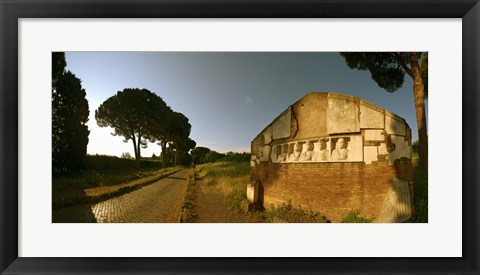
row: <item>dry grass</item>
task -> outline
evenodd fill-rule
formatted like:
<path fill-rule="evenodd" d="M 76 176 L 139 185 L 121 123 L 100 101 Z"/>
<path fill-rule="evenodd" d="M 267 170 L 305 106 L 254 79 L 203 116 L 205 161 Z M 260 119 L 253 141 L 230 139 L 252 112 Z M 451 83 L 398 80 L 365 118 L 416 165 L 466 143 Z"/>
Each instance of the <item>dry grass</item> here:
<path fill-rule="evenodd" d="M 246 188 L 250 178 L 250 169 L 249 162 L 219 162 L 217 163 L 213 163 L 198 165 L 196 168 L 196 172 L 199 178 L 202 178 L 206 184 L 212 186 L 218 193 L 222 195 L 226 204 L 236 211 L 240 211 L 241 207 L 241 202 L 246 199 Z"/>

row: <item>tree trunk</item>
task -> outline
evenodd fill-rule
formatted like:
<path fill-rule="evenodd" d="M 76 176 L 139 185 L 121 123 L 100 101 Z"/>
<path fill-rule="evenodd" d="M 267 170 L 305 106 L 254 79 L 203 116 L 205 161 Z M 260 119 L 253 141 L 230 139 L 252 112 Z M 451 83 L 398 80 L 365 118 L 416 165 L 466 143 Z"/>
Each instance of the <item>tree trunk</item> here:
<path fill-rule="evenodd" d="M 139 160 L 140 158 L 139 149 L 137 145 L 137 143 L 134 135 L 132 138 L 131 137 L 133 143 L 134 149 L 134 151 L 136 163 L 137 168 L 140 168 L 140 164 Z"/>
<path fill-rule="evenodd" d="M 174 161 L 174 165 L 177 166 L 178 164 L 179 155 L 179 151 L 178 146 L 175 146 L 175 152 Z"/>
<path fill-rule="evenodd" d="M 414 91 L 414 97 L 416 113 L 418 130 L 419 140 L 419 159 L 421 168 L 424 175 L 428 175 L 428 142 L 424 100 L 425 96 L 424 89 L 424 84 L 421 75 L 420 66 L 419 68 L 418 59 L 416 53 L 410 53 L 410 62 L 412 74 L 414 85 L 413 89 Z"/>
<path fill-rule="evenodd" d="M 141 137 L 140 135 L 138 136 L 137 149 L 138 154 L 137 165 L 139 169 L 141 166 Z"/>
<path fill-rule="evenodd" d="M 162 151 L 161 156 L 162 154 L 162 168 L 166 168 L 166 160 L 167 162 L 166 155 L 166 142 L 162 141 L 161 140 L 161 145 Z"/>

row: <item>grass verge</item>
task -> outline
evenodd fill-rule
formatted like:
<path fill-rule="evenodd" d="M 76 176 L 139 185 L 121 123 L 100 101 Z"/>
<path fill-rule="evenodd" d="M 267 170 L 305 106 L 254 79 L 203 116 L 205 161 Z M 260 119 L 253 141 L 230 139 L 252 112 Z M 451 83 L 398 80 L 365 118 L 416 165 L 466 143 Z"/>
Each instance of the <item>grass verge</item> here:
<path fill-rule="evenodd" d="M 192 169 L 190 174 L 189 175 L 187 188 L 185 192 L 185 196 L 183 204 L 179 222 L 182 223 L 187 223 L 192 222 L 194 218 L 193 215 L 192 210 L 193 206 L 195 182 L 195 173 L 194 169 Z"/>
<path fill-rule="evenodd" d="M 291 201 L 287 202 L 277 206 L 272 205 L 270 210 L 265 211 L 266 222 L 285 223 L 325 223 L 329 222 L 325 216 L 320 213 L 316 211 L 306 210 L 302 209 L 300 205 L 298 208 L 293 207 Z"/>
<path fill-rule="evenodd" d="M 346 214 L 342 217 L 341 223 L 372 223 L 373 221 L 374 220 L 365 217 L 361 217 L 360 215 L 360 211 L 358 210 L 352 210 Z"/>
<path fill-rule="evenodd" d="M 246 189 L 250 179 L 250 162 L 218 162 L 216 163 L 211 163 L 199 165 L 195 168 L 198 177 L 203 179 L 206 184 L 212 186 L 218 193 L 222 195 L 225 203 L 233 210 L 238 213 L 243 211 L 241 206 L 242 201 L 246 200 Z"/>
<path fill-rule="evenodd" d="M 139 171 L 135 170 L 112 170 L 99 172 L 91 171 L 73 174 L 61 177 L 53 178 L 52 199 L 52 208 L 56 209 L 86 203 L 94 203 L 130 192 L 152 183 L 162 178 L 172 174 L 184 168 L 181 167 L 170 167 L 165 169 L 144 169 Z M 94 181 L 91 180 L 94 176 Z"/>

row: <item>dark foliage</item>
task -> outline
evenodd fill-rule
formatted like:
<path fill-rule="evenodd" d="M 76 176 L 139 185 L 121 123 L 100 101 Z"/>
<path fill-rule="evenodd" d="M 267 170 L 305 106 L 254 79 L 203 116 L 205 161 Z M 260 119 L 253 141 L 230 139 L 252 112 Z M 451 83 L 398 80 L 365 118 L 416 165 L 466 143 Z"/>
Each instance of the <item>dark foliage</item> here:
<path fill-rule="evenodd" d="M 191 130 L 191 125 L 188 118 L 184 115 L 182 113 L 170 111 L 166 120 L 166 123 L 159 122 L 157 126 L 151 132 L 149 140 L 153 141 L 157 140 L 162 147 L 162 154 L 161 153 L 162 161 L 165 163 L 172 161 L 174 165 L 181 164 L 187 164 L 183 161 L 187 161 L 188 157 L 185 156 L 189 150 L 195 148 L 195 142 L 189 138 Z M 171 158 L 166 150 L 173 150 Z M 167 148 L 167 143 L 170 146 Z M 165 155 L 163 152 L 167 152 Z"/>
<path fill-rule="evenodd" d="M 389 92 L 393 92 L 399 89 L 403 85 L 405 74 L 400 64 L 398 64 L 396 57 L 387 52 L 374 53 L 371 52 L 367 53 L 340 53 L 345 59 L 347 64 L 351 69 L 366 70 L 370 71 L 373 80 L 382 88 Z"/>
<path fill-rule="evenodd" d="M 418 155 L 419 151 L 419 141 L 417 140 L 413 142 L 412 145 L 412 152 L 417 153 Z"/>
<path fill-rule="evenodd" d="M 52 159 L 53 171 L 57 172 L 65 170 L 78 170 L 84 167 L 85 158 L 87 150 L 89 131 L 86 122 L 88 121 L 89 109 L 85 91 L 82 87 L 81 82 L 73 73 L 64 70 L 66 65 L 65 57 L 64 53 L 53 53 L 52 58 Z"/>
<path fill-rule="evenodd" d="M 153 128 L 158 127 L 159 122 L 165 121 L 170 109 L 163 100 L 157 95 L 146 89 L 135 89 L 125 89 L 103 102 L 95 112 L 95 116 L 97 123 L 100 127 L 112 127 L 114 131 L 113 135 L 122 136 L 125 138 L 124 142 L 132 141 L 134 147 L 135 157 L 137 161 L 137 165 L 140 165 L 141 156 L 140 151 L 141 147 L 145 148 L 147 145 L 147 140 Z"/>
<path fill-rule="evenodd" d="M 205 162 L 210 162 L 210 163 L 222 161 L 231 162 L 241 162 L 250 161 L 251 157 L 251 153 L 242 152 L 244 153 L 231 152 L 231 151 L 224 154 L 212 150 L 208 152 L 205 156 Z"/>
<path fill-rule="evenodd" d="M 114 156 L 98 155 L 88 155 L 86 158 L 86 163 L 85 170 L 95 170 L 97 171 L 115 169 L 129 169 L 136 168 L 137 163 L 136 160 L 123 158 L 119 158 Z M 147 168 L 161 167 L 161 162 L 157 161 L 141 160 L 142 167 Z"/>
<path fill-rule="evenodd" d="M 191 152 L 191 154 L 193 158 L 195 164 L 200 164 L 205 162 L 206 160 L 206 156 L 210 151 L 210 149 L 205 147 L 195 147 Z"/>

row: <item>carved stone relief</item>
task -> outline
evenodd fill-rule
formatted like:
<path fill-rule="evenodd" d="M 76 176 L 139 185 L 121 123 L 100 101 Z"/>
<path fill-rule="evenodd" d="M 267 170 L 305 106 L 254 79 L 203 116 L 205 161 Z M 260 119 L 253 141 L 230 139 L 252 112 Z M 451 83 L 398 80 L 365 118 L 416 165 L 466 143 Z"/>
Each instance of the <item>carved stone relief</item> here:
<path fill-rule="evenodd" d="M 288 143 L 280 144 L 273 146 L 271 154 L 271 161 L 274 163 L 310 162 L 348 162 L 363 161 L 363 151 L 362 136 L 345 136 L 343 137 L 322 137 L 314 139 L 304 140 Z"/>
<path fill-rule="evenodd" d="M 266 145 L 268 146 L 258 147 L 257 157 L 259 161 L 263 162 L 264 161 L 269 161 L 270 149 L 271 146 Z"/>
<path fill-rule="evenodd" d="M 256 155 L 252 155 L 251 158 L 250 166 L 253 167 L 255 167 L 256 163 Z"/>

